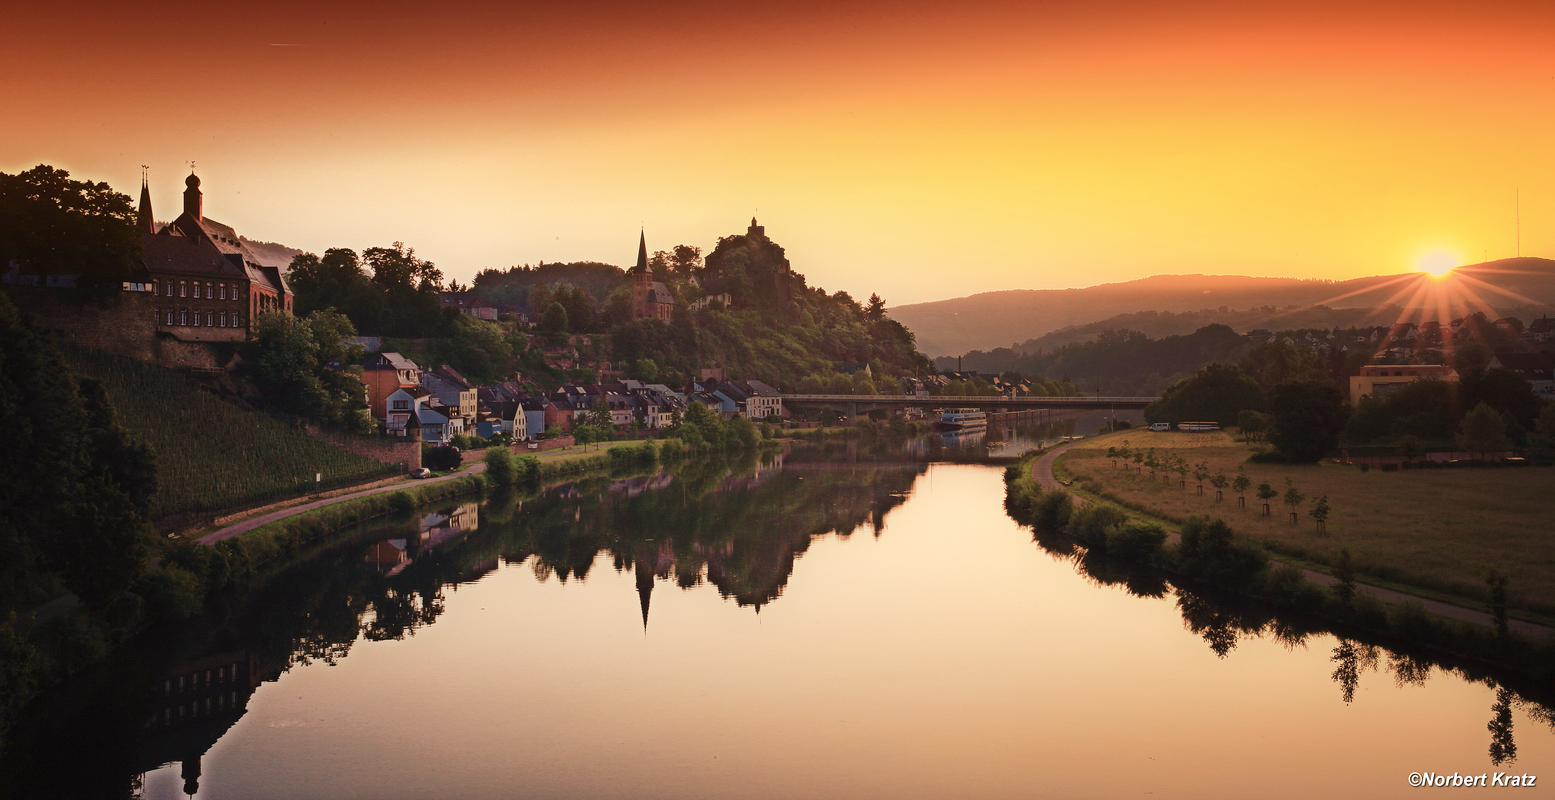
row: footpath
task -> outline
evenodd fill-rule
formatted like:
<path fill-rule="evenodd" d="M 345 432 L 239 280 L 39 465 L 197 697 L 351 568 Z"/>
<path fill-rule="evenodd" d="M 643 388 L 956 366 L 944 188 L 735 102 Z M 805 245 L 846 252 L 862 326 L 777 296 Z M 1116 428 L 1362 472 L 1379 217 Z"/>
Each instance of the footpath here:
<path fill-rule="evenodd" d="M 360 498 L 399 490 L 413 484 L 406 482 L 396 482 L 391 484 L 335 496 L 290 507 L 247 519 L 219 529 L 197 539 L 200 543 L 208 545 L 240 535 L 263 525 L 327 506 Z M 447 476 L 415 481 L 413 485 L 429 485 L 478 474 L 485 471 L 486 465 L 482 462 L 475 462 Z"/>
<path fill-rule="evenodd" d="M 1494 626 L 1494 617 L 1487 612 L 1451 604 L 1369 584 L 1356 583 L 1357 591 L 1370 595 L 1382 601 L 1397 604 L 1412 600 L 1421 603 L 1431 614 L 1488 626 Z M 1054 474 L 1055 461 L 1079 442 L 1059 446 L 1039 457 L 1033 464 L 1033 478 L 1044 490 L 1068 488 Z M 1507 624 L 1510 630 L 1530 638 L 1546 638 L 1554 632 L 1550 627 L 1512 618 Z M 1338 585 L 1339 580 L 1331 575 L 1313 570 L 1299 567 L 1307 581 L 1324 586 Z M 1086 499 L 1070 493 L 1077 508 L 1085 503 Z M 1171 533 L 1167 541 L 1175 544 L 1181 540 L 1179 534 Z M 1272 565 L 1283 565 L 1279 560 L 1270 559 Z"/>

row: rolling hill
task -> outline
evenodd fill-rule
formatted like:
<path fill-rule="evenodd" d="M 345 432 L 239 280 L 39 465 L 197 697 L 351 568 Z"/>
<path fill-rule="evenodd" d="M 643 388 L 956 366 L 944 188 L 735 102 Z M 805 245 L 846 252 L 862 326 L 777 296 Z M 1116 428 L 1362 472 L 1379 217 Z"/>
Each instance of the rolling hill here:
<path fill-rule="evenodd" d="M 1336 281 L 1213 275 L 1160 275 L 1128 282 L 1065 290 L 1018 290 L 984 293 L 956 299 L 892 307 L 887 313 L 916 333 L 919 350 L 932 356 L 955 355 L 978 349 L 1015 346 L 1058 330 L 1140 312 L 1206 312 L 1196 318 L 1201 325 L 1209 315 L 1227 315 L 1222 321 L 1242 331 L 1254 327 L 1283 326 L 1279 319 L 1295 311 L 1321 305 L 1334 309 L 1375 309 L 1394 304 L 1414 315 L 1429 306 L 1428 318 L 1459 315 L 1476 310 L 1555 306 L 1555 260 L 1524 257 L 1459 267 L 1439 279 L 1424 273 L 1405 273 Z M 1331 315 L 1346 325 L 1365 322 L 1365 312 Z M 1184 326 L 1152 331 L 1154 335 L 1186 333 L 1197 328 L 1185 319 Z M 1396 312 L 1376 325 L 1396 321 Z"/>

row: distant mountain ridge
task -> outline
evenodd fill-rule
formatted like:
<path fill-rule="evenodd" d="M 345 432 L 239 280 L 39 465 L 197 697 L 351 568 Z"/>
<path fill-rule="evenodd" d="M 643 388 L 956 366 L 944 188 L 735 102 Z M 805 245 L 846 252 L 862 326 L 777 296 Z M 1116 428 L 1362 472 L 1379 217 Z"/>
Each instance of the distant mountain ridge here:
<path fill-rule="evenodd" d="M 261 265 L 279 268 L 285 270 L 289 268 L 294 257 L 303 254 L 304 251 L 277 243 L 254 241 L 240 235 L 239 239 L 256 258 Z"/>
<path fill-rule="evenodd" d="M 1058 330 L 1140 312 L 1228 312 L 1269 307 L 1269 322 L 1260 322 L 1254 327 L 1265 327 L 1291 306 L 1302 308 L 1325 305 L 1332 309 L 1374 309 L 1391 304 L 1412 311 L 1425 301 L 1424 282 L 1433 282 L 1450 295 L 1475 296 L 1492 308 L 1555 306 L 1555 260 L 1525 257 L 1462 266 L 1440 279 L 1421 273 L 1403 273 L 1338 281 L 1217 275 L 1159 275 L 1128 282 L 1059 290 L 1011 290 L 890 308 L 887 313 L 915 333 L 920 351 L 932 356 L 957 355 L 976 349 L 989 350 L 1039 338 Z M 1186 333 L 1176 329 L 1157 333 Z M 1238 328 L 1229 316 L 1224 322 Z M 1334 315 L 1349 320 L 1352 314 Z"/>

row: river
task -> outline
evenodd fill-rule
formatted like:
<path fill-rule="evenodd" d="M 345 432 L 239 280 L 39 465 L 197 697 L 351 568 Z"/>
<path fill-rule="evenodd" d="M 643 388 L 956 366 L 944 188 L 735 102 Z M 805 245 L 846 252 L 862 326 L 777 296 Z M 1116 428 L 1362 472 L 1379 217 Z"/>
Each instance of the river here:
<path fill-rule="evenodd" d="M 223 621 L 148 636 L 102 670 L 55 691 L 23 722 L 1 773 L 16 796 L 202 798 L 1222 797 L 1408 796 L 1410 773 L 1534 775 L 1555 783 L 1555 738 L 1547 709 L 1485 679 L 1332 635 L 1236 631 L 1200 600 L 1169 590 L 1156 598 L 1087 576 L 1072 557 L 1046 550 L 1004 513 L 1001 469 L 849 445 L 451 502 L 353 530 L 257 589 Z"/>

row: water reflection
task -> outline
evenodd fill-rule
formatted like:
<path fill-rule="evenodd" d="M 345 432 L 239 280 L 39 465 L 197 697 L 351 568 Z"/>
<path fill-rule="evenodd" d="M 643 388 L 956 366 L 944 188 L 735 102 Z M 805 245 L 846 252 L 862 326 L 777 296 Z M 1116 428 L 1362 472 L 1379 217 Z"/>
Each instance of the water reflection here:
<path fill-rule="evenodd" d="M 144 639 L 119 660 L 114 671 L 84 678 L 21 722 L 0 770 L 0 794 L 108 797 L 138 796 L 141 774 L 171 780 L 191 795 L 220 771 L 221 753 L 211 751 L 248 711 L 256 687 L 311 664 L 341 664 L 363 642 L 402 640 L 451 616 L 432 634 L 472 623 L 449 609 L 451 591 L 515 564 L 501 576 L 530 586 L 586 583 L 596 571 L 613 591 L 608 613 L 628 625 L 645 658 L 674 631 L 682 591 L 699 589 L 762 617 L 769 629 L 803 598 L 795 572 L 835 570 L 835 561 L 802 560 L 822 540 L 855 538 L 851 553 L 889 545 L 901 535 L 894 514 L 935 479 L 920 457 L 867 442 L 850 441 L 784 454 L 593 478 L 559 486 L 493 493 L 482 502 L 456 502 L 360 529 L 288 571 L 264 579 L 224 617 Z M 1385 669 L 1396 687 L 1420 687 L 1439 674 L 1494 687 L 1488 756 L 1498 766 L 1519 758 L 1512 727 L 1516 709 L 1546 726 L 1555 721 L 1540 691 L 1480 668 L 1345 630 L 1334 640 L 1319 623 L 1282 617 L 1258 606 L 1185 590 L 1157 571 L 1095 555 L 1059 536 L 1036 532 L 1040 551 L 1015 534 L 1018 550 L 1052 569 L 1038 551 L 1070 565 L 1092 585 L 1122 588 L 1131 606 L 1163 609 L 1206 645 L 1215 658 L 1200 657 L 1222 670 L 1259 652 L 1250 640 L 1271 639 L 1293 652 L 1310 647 L 1326 705 L 1365 707 L 1360 685 Z M 1034 676 L 1086 654 L 1063 648 L 1057 629 L 1072 622 L 1100 644 L 1121 636 L 1102 625 L 1091 608 L 1059 603 L 1043 607 L 1055 628 L 1000 631 L 1005 638 L 1037 637 L 1039 658 L 1019 663 Z M 935 548 L 947 563 L 969 544 L 970 503 L 987 497 L 941 496 Z M 934 703 L 974 706 L 988 698 L 966 699 L 951 687 L 943 699 L 915 696 L 915 684 L 902 684 L 889 703 L 914 709 L 894 724 L 908 727 Z M 947 640 L 938 653 L 882 661 L 913 668 L 972 646 Z M 1009 562 L 989 558 L 968 569 L 990 585 Z M 1058 710 L 1019 720 L 1013 730 L 1041 728 L 1031 721 L 1052 712 L 1052 726 L 1064 726 Z M 976 666 L 956 673 L 996 681 L 1001 670 Z M 757 719 L 775 712 L 758 697 L 748 697 Z M 1055 680 L 1054 710 L 1072 689 Z M 907 579 L 897 589 L 910 593 L 933 586 Z M 438 678 L 468 680 L 453 662 Z M 1112 593 L 1090 591 L 1061 569 L 1065 581 L 1093 597 Z M 581 677 L 572 689 L 607 691 Z M 918 635 L 921 610 L 904 627 Z M 954 716 L 971 732 L 982 721 Z M 757 761 L 770 757 L 770 746 L 746 757 Z M 770 691 L 770 675 L 751 678 Z M 733 727 L 752 726 L 751 717 L 738 717 Z M 1484 753 L 1481 730 L 1472 748 Z M 854 668 L 839 657 L 838 671 Z"/>
<path fill-rule="evenodd" d="M 1315 638 L 1331 632 L 1327 624 L 1298 616 L 1282 615 L 1257 602 L 1238 597 L 1213 597 L 1174 584 L 1170 577 L 1152 565 L 1109 558 L 1103 553 L 1092 553 L 1060 532 L 1040 528 L 1033 529 L 1033 541 L 1055 558 L 1072 564 L 1078 573 L 1100 586 L 1118 586 L 1137 598 L 1154 598 L 1173 593 L 1185 628 L 1199 637 L 1218 659 L 1227 659 L 1242 640 L 1269 638 L 1292 650 L 1303 648 Z M 1391 640 L 1386 647 L 1354 637 L 1354 631 L 1335 632 L 1336 642 L 1331 651 L 1329 678 L 1337 685 L 1339 700 L 1347 706 L 1355 703 L 1363 675 L 1377 671 L 1384 662 L 1396 688 L 1421 687 L 1437 672 L 1496 689 L 1487 730 L 1492 734 L 1488 752 L 1493 767 L 1515 762 L 1518 752 L 1513 733 L 1512 708 L 1520 708 L 1555 731 L 1555 696 L 1549 683 L 1523 676 L 1504 675 L 1474 658 L 1427 651 L 1406 641 Z"/>

